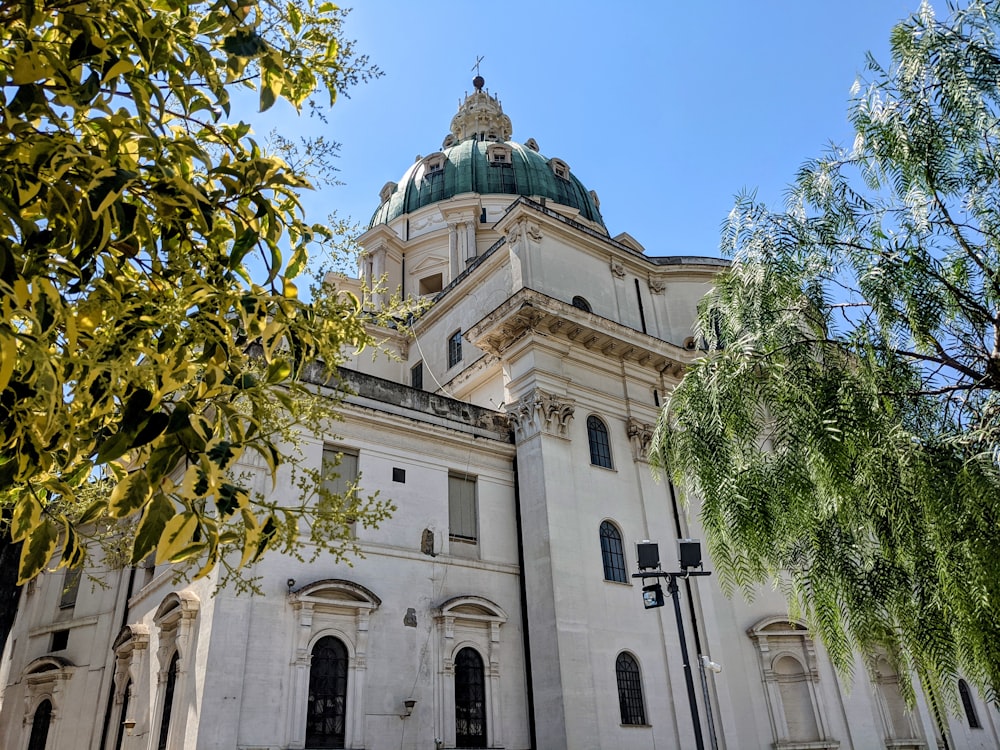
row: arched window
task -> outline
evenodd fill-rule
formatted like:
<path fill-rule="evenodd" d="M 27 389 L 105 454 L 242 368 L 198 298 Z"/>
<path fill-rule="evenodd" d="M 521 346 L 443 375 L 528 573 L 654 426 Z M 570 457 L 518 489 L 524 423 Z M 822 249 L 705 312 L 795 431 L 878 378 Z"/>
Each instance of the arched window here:
<path fill-rule="evenodd" d="M 982 728 L 971 694 L 970 689 L 966 681 L 960 679 L 958 685 L 961 700 L 970 728 L 978 729 Z"/>
<path fill-rule="evenodd" d="M 581 296 L 574 296 L 572 300 L 572 305 L 577 308 L 583 310 L 587 312 L 592 312 L 591 306 L 587 300 Z"/>
<path fill-rule="evenodd" d="M 641 677 L 638 664 L 634 657 L 623 651 L 616 659 L 616 673 L 620 707 L 621 723 L 625 725 L 646 725 L 642 690 Z"/>
<path fill-rule="evenodd" d="M 163 710 L 160 725 L 159 739 L 157 746 L 158 750 L 166 750 L 168 741 L 174 695 L 179 664 L 179 653 L 175 651 L 169 664 L 163 702 Z"/>
<path fill-rule="evenodd" d="M 593 415 L 587 418 L 587 427 L 591 461 L 592 464 L 606 468 L 612 468 L 611 456 L 608 432 L 607 428 L 601 419 Z"/>
<path fill-rule="evenodd" d="M 623 583 L 628 583 L 621 533 L 610 521 L 603 521 L 600 526 L 600 537 L 604 574 L 605 580 Z"/>
<path fill-rule="evenodd" d="M 132 683 L 130 679 L 125 685 L 118 725 L 116 732 L 116 740 L 114 746 L 116 750 L 122 750 L 125 733 L 125 721 L 129 719 L 129 702 L 132 689 Z"/>
<path fill-rule="evenodd" d="M 32 727 L 27 750 L 45 750 L 52 713 L 52 705 L 50 701 L 46 699 L 39 704 L 34 714 L 32 722 Z"/>
<path fill-rule="evenodd" d="M 487 748 L 485 681 L 483 661 L 476 649 L 467 647 L 459 650 L 455 660 L 455 680 L 456 746 L 463 748 Z"/>
<path fill-rule="evenodd" d="M 309 681 L 307 726 L 306 731 L 306 748 L 345 748 L 348 653 L 344 644 L 334 636 L 321 637 L 313 649 Z"/>

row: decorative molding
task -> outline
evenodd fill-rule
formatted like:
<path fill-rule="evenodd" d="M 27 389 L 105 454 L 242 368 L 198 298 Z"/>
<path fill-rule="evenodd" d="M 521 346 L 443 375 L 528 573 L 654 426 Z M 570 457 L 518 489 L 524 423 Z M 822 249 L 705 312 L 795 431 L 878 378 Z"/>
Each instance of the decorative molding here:
<path fill-rule="evenodd" d="M 616 278 L 620 279 L 624 279 L 626 272 L 625 266 L 622 263 L 615 259 L 612 259 L 610 263 L 610 268 L 612 273 Z"/>
<path fill-rule="evenodd" d="M 565 437 L 570 423 L 574 416 L 575 402 L 571 399 L 564 399 L 536 388 L 520 399 L 507 411 L 514 429 L 516 443 L 534 436 L 540 432 L 544 432 L 561 437 Z"/>
<path fill-rule="evenodd" d="M 661 294 L 665 291 L 666 283 L 662 278 L 649 277 L 648 283 L 650 291 L 654 294 Z"/>
<path fill-rule="evenodd" d="M 633 458 L 637 461 L 648 462 L 648 456 L 655 428 L 654 425 L 642 423 L 633 417 L 629 417 L 627 421 L 627 433 L 632 446 Z"/>

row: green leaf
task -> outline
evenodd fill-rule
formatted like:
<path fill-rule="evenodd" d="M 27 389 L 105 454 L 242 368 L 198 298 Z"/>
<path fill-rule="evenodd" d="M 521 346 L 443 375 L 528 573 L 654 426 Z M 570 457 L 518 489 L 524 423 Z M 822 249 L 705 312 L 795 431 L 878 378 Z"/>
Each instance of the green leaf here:
<path fill-rule="evenodd" d="M 77 526 L 86 526 L 94 522 L 106 513 L 108 504 L 104 499 L 95 501 L 89 505 L 81 516 L 77 521 Z"/>
<path fill-rule="evenodd" d="M 257 562 L 275 538 L 277 533 L 277 524 L 273 516 L 269 515 L 261 529 L 256 542 L 256 548 L 253 553 L 251 560 L 251 564 Z"/>
<path fill-rule="evenodd" d="M 180 553 L 188 547 L 198 526 L 198 520 L 196 515 L 189 511 L 175 515 L 167 521 L 159 540 L 156 552 L 156 565 L 175 560 L 175 556 Z"/>
<path fill-rule="evenodd" d="M 147 557 L 159 542 L 167 524 L 176 514 L 175 506 L 168 498 L 161 493 L 156 493 L 144 510 L 136 530 L 132 551 L 131 564 L 135 565 Z"/>
<path fill-rule="evenodd" d="M 247 492 L 244 488 L 228 483 L 223 483 L 219 488 L 216 499 L 216 503 L 221 519 L 225 519 L 232 515 L 237 509 L 244 506 L 249 501 L 249 496 Z"/>
<path fill-rule="evenodd" d="M 16 542 L 21 541 L 34 532 L 41 520 L 42 514 L 42 507 L 32 491 L 22 491 L 19 498 L 14 506 L 10 530 L 11 541 Z"/>
<path fill-rule="evenodd" d="M 207 453 L 208 457 L 220 470 L 224 471 L 230 468 L 232 464 L 242 453 L 242 447 L 234 444 L 226 440 L 220 440 L 210 445 Z"/>
<path fill-rule="evenodd" d="M 256 243 L 259 237 L 258 233 L 254 229 L 247 228 L 234 243 L 230 256 L 229 263 L 229 268 L 234 270 L 240 266 L 247 253 Z"/>
<path fill-rule="evenodd" d="M 174 438 L 169 438 L 157 445 L 150 454 L 146 468 L 146 472 L 151 485 L 156 485 L 165 476 L 175 469 L 182 459 L 186 451 L 182 444 L 175 442 L 168 442 Z"/>
<path fill-rule="evenodd" d="M 300 13 L 294 2 L 289 2 L 286 7 L 288 19 L 294 33 L 299 34 L 302 28 L 302 18 Z"/>
<path fill-rule="evenodd" d="M 13 69 L 12 82 L 16 85 L 27 84 L 45 80 L 52 76 L 52 71 L 37 54 L 32 53 L 28 54 L 20 55 L 15 61 Z"/>
<path fill-rule="evenodd" d="M 85 550 L 79 542 L 78 536 L 73 526 L 67 519 L 63 518 L 64 532 L 63 549 L 60 567 L 65 566 L 72 568 L 77 567 L 82 564 L 85 558 Z"/>
<path fill-rule="evenodd" d="M 128 59 L 122 59 L 110 67 L 104 74 L 102 81 L 102 83 L 107 83 L 108 81 L 123 75 L 132 71 L 135 69 L 135 65 Z"/>
<path fill-rule="evenodd" d="M 259 111 L 262 112 L 266 111 L 272 107 L 276 100 L 280 87 L 276 86 L 273 84 L 262 84 L 260 91 L 260 100 Z"/>
<path fill-rule="evenodd" d="M 241 57 L 249 58 L 256 57 L 264 53 L 268 49 L 268 45 L 262 37 L 255 32 L 242 29 L 223 39 L 223 48 L 227 53 Z"/>
<path fill-rule="evenodd" d="M 45 517 L 33 530 L 31 534 L 25 541 L 22 548 L 18 572 L 18 584 L 22 585 L 38 575 L 51 558 L 55 550 L 58 538 L 58 531 L 56 525 L 49 519 Z"/>
<path fill-rule="evenodd" d="M 292 371 L 291 365 L 285 359 L 275 359 L 269 364 L 266 377 L 266 382 L 270 384 L 275 384 L 285 381 L 291 375 Z"/>
<path fill-rule="evenodd" d="M 117 484 L 110 496 L 108 506 L 108 515 L 113 518 L 120 518 L 128 516 L 142 507 L 149 499 L 152 493 L 147 474 L 142 470 L 137 470 L 129 474 Z"/>

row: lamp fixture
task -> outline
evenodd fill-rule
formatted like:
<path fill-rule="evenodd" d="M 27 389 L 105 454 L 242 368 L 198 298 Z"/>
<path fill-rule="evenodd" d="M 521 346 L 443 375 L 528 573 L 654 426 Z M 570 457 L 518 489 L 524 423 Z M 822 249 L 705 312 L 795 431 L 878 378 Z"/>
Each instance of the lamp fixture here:
<path fill-rule="evenodd" d="M 709 656 L 705 655 L 701 656 L 702 663 L 704 668 L 716 674 L 721 673 L 723 668 L 720 664 L 711 660 Z"/>
<path fill-rule="evenodd" d="M 415 699 L 407 699 L 403 701 L 404 713 L 400 715 L 400 719 L 405 719 L 411 716 L 414 708 L 417 702 Z"/>

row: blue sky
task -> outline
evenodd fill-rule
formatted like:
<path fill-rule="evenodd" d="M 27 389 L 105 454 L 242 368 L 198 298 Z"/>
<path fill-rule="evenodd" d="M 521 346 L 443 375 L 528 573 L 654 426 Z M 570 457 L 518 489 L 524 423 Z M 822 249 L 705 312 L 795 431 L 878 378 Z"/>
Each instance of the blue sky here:
<path fill-rule="evenodd" d="M 695 3 L 653 2 L 513 2 L 468 4 L 432 1 L 358 0 L 348 20 L 345 33 L 385 71 L 384 77 L 357 88 L 336 103 L 325 125 L 307 117 L 297 120 L 278 107 L 266 117 L 249 111 L 241 115 L 263 134 L 277 123 L 285 135 L 322 132 L 341 143 L 340 178 L 346 183 L 304 196 L 309 217 L 321 221 L 330 210 L 366 223 L 378 205 L 378 190 L 389 180 L 396 181 L 416 157 L 439 149 L 461 97 L 470 90 L 476 56 L 485 56 L 480 72 L 512 120 L 514 141 L 535 137 L 544 155 L 563 159 L 588 188 L 598 191 L 605 223 L 613 236 L 624 230 L 643 243 L 649 255 L 718 255 L 719 228 L 738 192 L 747 187 L 777 208 L 800 163 L 834 143 L 847 146 L 854 140 L 846 117 L 851 85 L 864 70 L 866 50 L 888 64 L 889 36 L 893 23 L 917 10 L 919 0 L 821 0 Z M 943 17 L 947 9 L 938 1 L 934 7 Z"/>

